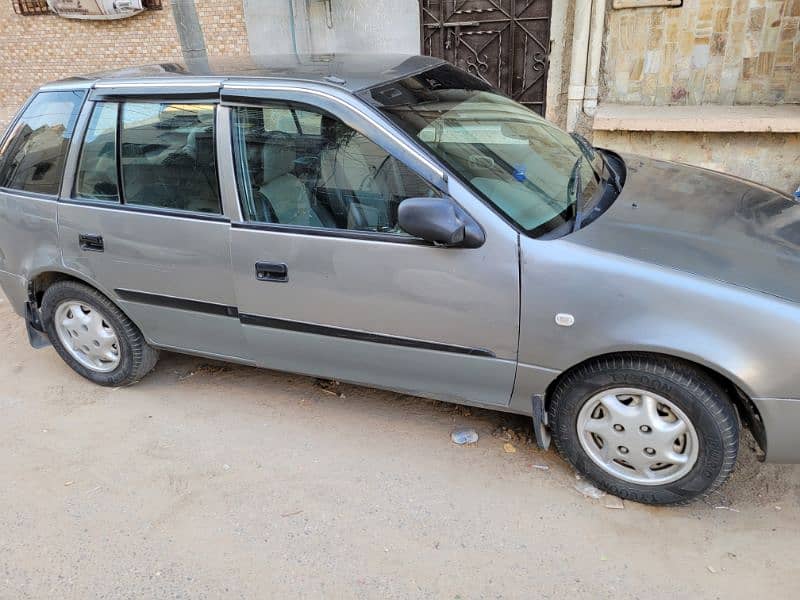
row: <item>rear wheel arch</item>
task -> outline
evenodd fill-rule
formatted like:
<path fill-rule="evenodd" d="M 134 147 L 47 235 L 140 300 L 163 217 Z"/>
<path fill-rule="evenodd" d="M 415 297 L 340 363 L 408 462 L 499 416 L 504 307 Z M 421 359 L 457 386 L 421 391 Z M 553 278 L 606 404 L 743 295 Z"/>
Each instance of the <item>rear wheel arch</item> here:
<path fill-rule="evenodd" d="M 81 275 L 70 271 L 49 269 L 41 271 L 33 276 L 28 280 L 28 296 L 33 306 L 38 310 L 41 306 L 42 297 L 47 289 L 55 283 L 61 281 L 74 281 L 90 287 L 104 296 L 113 304 L 143 332 L 141 325 L 126 312 L 119 304 L 114 296 L 100 286 L 94 281 Z"/>
<path fill-rule="evenodd" d="M 727 398 L 734 407 L 741 423 L 745 425 L 751 432 L 762 450 L 766 455 L 767 447 L 767 436 L 760 413 L 749 395 L 728 375 L 721 370 L 683 357 L 661 352 L 631 351 L 620 351 L 590 357 L 562 371 L 548 386 L 545 392 L 545 415 L 549 410 L 554 391 L 561 382 L 576 371 L 594 362 L 604 360 L 611 361 L 624 358 L 653 358 L 680 362 L 684 365 L 700 372 L 710 378 L 724 391 Z"/>
<path fill-rule="evenodd" d="M 90 286 L 107 297 L 113 302 L 111 295 L 95 282 L 88 278 L 79 274 L 67 270 L 51 269 L 47 269 L 38 272 L 29 277 L 28 282 L 29 290 L 29 300 L 35 301 L 38 307 L 47 288 L 58 281 L 67 280 L 72 280 Z"/>

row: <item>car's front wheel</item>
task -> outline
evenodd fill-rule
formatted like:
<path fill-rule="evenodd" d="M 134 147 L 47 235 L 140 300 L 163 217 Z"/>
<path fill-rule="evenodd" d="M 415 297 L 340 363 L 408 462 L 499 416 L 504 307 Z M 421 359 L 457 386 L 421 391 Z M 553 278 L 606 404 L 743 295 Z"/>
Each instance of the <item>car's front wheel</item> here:
<path fill-rule="evenodd" d="M 738 451 L 738 421 L 733 407 L 720 386 L 705 373 L 682 361 L 648 354 L 622 354 L 591 361 L 569 372 L 554 389 L 549 408 L 549 419 L 555 443 L 559 451 L 579 472 L 601 488 L 623 498 L 651 504 L 681 504 L 706 494 L 720 486 L 732 471 Z"/>
<path fill-rule="evenodd" d="M 117 306 L 96 290 L 79 282 L 67 280 L 54 283 L 44 293 L 41 305 L 42 320 L 49 339 L 60 356 L 77 373 L 98 384 L 109 386 L 122 386 L 134 383 L 146 375 L 154 366 L 158 358 L 158 351 L 148 344 L 139 330 Z"/>

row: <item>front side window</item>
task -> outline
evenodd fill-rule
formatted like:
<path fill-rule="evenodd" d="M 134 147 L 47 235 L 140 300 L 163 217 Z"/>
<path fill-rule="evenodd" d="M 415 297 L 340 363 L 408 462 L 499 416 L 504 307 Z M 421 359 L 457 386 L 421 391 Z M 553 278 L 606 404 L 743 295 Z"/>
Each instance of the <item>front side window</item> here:
<path fill-rule="evenodd" d="M 365 136 L 329 114 L 306 107 L 277 104 L 273 106 L 233 108 L 232 119 L 238 187 L 245 221 L 406 235 L 397 225 L 397 206 L 405 198 L 433 196 L 438 193 L 417 174 Z"/>
<path fill-rule="evenodd" d="M 127 102 L 120 105 L 119 128 L 120 160 L 122 199 L 125 204 L 217 214 L 221 213 L 215 151 L 214 120 L 215 108 L 213 104 L 195 104 L 136 102 Z"/>
<path fill-rule="evenodd" d="M 415 76 L 373 88 L 364 93 L 365 99 L 371 102 L 446 164 L 519 227 L 532 235 L 544 234 L 568 223 L 582 206 L 598 192 L 601 184 L 599 176 L 603 168 L 602 157 L 586 144 L 556 127 L 527 108 L 494 91 L 482 82 L 450 66 L 441 66 Z"/>
<path fill-rule="evenodd" d="M 115 202 L 119 201 L 117 178 L 116 139 L 118 103 L 99 102 L 95 105 L 83 141 L 76 180 L 76 195 L 81 198 Z"/>
<path fill-rule="evenodd" d="M 77 117 L 85 94 L 81 91 L 40 92 L 27 107 L 0 148 L 0 187 L 50 195 L 58 195 L 66 155 Z"/>

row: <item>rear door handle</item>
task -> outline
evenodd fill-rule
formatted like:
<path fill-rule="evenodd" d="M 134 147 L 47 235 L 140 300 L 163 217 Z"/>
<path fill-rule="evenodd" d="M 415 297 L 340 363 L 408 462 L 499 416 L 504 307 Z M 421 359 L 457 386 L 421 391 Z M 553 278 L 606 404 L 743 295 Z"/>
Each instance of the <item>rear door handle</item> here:
<path fill-rule="evenodd" d="M 260 261 L 255 264 L 255 272 L 257 281 L 280 282 L 284 282 L 288 281 L 288 268 L 286 264 L 282 263 L 262 262 Z"/>
<path fill-rule="evenodd" d="M 101 235 L 93 234 L 79 234 L 79 245 L 82 250 L 87 251 L 104 252 L 104 243 Z"/>

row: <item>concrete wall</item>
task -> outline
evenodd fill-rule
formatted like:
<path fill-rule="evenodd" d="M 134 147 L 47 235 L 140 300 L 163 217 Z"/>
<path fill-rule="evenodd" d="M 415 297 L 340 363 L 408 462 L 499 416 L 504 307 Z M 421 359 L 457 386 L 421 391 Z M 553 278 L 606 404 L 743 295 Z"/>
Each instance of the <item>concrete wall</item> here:
<path fill-rule="evenodd" d="M 620 151 L 691 164 L 736 175 L 791 193 L 800 186 L 800 133 L 770 133 L 766 132 L 736 133 L 687 132 L 595 131 L 593 140 L 596 145 Z"/>
<path fill-rule="evenodd" d="M 604 100 L 613 102 L 651 105 L 676 104 L 752 104 L 800 103 L 800 0 L 685 0 L 682 7 L 611 10 L 607 20 Z"/>
<path fill-rule="evenodd" d="M 244 0 L 244 11 L 251 51 L 255 54 L 297 53 L 361 53 L 366 52 L 419 54 L 420 35 L 418 2 L 414 0 L 332 0 L 329 14 L 328 3 L 320 0 Z"/>

